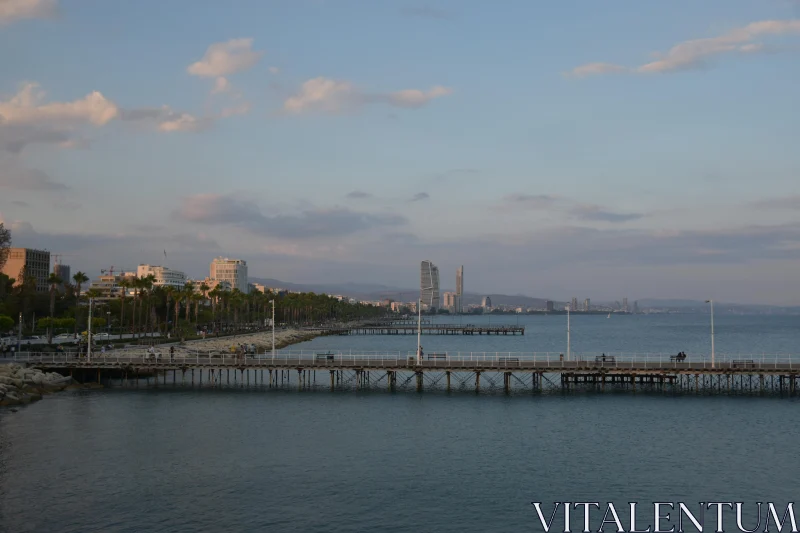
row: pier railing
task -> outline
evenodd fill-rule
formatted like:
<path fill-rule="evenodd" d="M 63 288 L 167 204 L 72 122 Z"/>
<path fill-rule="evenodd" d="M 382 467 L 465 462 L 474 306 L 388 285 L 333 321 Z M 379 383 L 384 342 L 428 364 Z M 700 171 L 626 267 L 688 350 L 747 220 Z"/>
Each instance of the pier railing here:
<path fill-rule="evenodd" d="M 558 372 L 597 370 L 675 370 L 682 371 L 699 370 L 710 371 L 737 370 L 800 370 L 800 355 L 782 354 L 717 354 L 713 366 L 708 354 L 688 355 L 684 360 L 677 360 L 673 354 L 597 353 L 574 354 L 570 359 L 556 352 L 441 352 L 424 354 L 420 365 L 414 351 L 394 351 L 378 352 L 329 350 L 325 351 L 291 350 L 242 355 L 225 352 L 178 352 L 172 356 L 166 351 L 151 353 L 141 349 L 129 349 L 105 353 L 93 353 L 91 359 L 73 354 L 25 352 L 17 353 L 0 361 L 53 366 L 121 366 L 125 365 L 255 367 L 271 366 L 350 367 L 366 366 L 383 368 L 416 367 L 441 369 L 454 368 L 487 368 L 552 370 Z"/>

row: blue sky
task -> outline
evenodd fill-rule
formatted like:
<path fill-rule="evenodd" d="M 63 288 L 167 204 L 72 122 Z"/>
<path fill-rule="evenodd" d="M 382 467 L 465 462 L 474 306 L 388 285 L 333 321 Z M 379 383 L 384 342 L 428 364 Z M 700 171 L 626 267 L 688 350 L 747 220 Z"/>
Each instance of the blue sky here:
<path fill-rule="evenodd" d="M 47 247 L 92 276 L 111 265 L 132 269 L 137 263 L 162 263 L 167 249 L 168 265 L 202 277 L 212 256 L 231 255 L 249 259 L 251 275 L 301 282 L 364 281 L 409 287 L 418 283 L 418 261 L 429 258 L 441 267 L 443 287 L 454 287 L 456 266 L 465 264 L 467 290 L 559 298 L 684 297 L 800 305 L 800 142 L 798 92 L 800 85 L 800 3 L 794 0 L 618 1 L 371 1 L 337 0 L 209 1 L 0 0 L 0 218 L 12 228 L 15 245 Z"/>

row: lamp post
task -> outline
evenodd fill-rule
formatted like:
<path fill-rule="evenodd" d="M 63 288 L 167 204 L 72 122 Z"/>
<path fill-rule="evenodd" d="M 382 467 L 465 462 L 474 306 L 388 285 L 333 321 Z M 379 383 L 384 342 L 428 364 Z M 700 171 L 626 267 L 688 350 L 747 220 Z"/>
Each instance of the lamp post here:
<path fill-rule="evenodd" d="M 275 356 L 275 302 L 273 298 L 270 302 L 272 305 L 272 353 L 273 359 Z"/>
<path fill-rule="evenodd" d="M 431 290 L 435 287 L 431 286 L 429 287 L 422 287 L 420 293 L 420 297 L 418 301 L 418 332 L 417 355 L 417 360 L 418 364 L 422 364 L 421 341 L 421 318 L 422 296 L 422 292 L 426 290 Z"/>
<path fill-rule="evenodd" d="M 714 315 L 713 300 L 706 300 L 706 302 L 710 304 L 711 328 L 711 369 L 715 368 L 715 350 L 714 327 Z"/>
<path fill-rule="evenodd" d="M 19 313 L 18 332 L 17 353 L 19 353 L 21 349 L 22 330 L 23 322 L 23 313 L 21 312 Z"/>
<path fill-rule="evenodd" d="M 571 351 L 571 342 L 570 335 L 571 331 L 570 326 L 570 313 L 571 309 L 569 305 L 566 307 L 568 319 L 567 328 L 567 361 L 571 360 L 570 359 Z"/>
<path fill-rule="evenodd" d="M 87 362 L 91 362 L 92 333 L 92 324 L 93 302 L 93 298 L 89 298 L 89 312 L 88 319 L 87 342 Z"/>

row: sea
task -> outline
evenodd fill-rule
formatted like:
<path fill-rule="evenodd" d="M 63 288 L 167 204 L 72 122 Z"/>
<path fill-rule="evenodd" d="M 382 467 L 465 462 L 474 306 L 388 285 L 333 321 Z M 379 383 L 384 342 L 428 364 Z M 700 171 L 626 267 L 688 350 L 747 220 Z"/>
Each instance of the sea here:
<path fill-rule="evenodd" d="M 171 387 L 130 389 L 112 387 L 101 390 L 63 392 L 18 409 L 0 409 L 0 533 L 54 532 L 81 533 L 161 532 L 543 532 L 533 502 L 541 502 L 548 518 L 555 502 L 611 502 L 627 513 L 628 502 L 685 502 L 694 509 L 702 502 L 744 502 L 749 527 L 754 527 L 756 502 L 774 502 L 784 508 L 798 497 L 800 414 L 799 400 L 775 397 L 632 394 L 490 394 L 323 390 Z M 571 347 L 576 353 L 625 352 L 708 354 L 711 348 L 709 315 L 573 315 L 570 319 Z M 565 352 L 567 316 L 447 317 L 461 323 L 526 325 L 525 336 L 422 337 L 425 351 L 500 352 Z M 715 348 L 718 354 L 793 354 L 800 344 L 800 317 L 717 315 L 715 322 Z M 403 351 L 416 349 L 416 335 L 401 336 L 321 337 L 293 349 Z M 583 531 L 582 511 L 573 511 L 573 531 Z M 636 523 L 642 529 L 654 523 L 650 509 Z M 735 531 L 735 515 L 729 514 L 725 531 Z M 593 514 L 592 531 L 602 518 Z"/>

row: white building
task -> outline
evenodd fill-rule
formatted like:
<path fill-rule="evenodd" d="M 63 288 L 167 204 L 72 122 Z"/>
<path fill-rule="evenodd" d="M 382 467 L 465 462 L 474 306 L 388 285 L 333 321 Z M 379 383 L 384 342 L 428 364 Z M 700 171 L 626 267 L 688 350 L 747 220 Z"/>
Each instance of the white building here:
<path fill-rule="evenodd" d="M 183 288 L 187 280 L 186 274 L 183 272 L 156 265 L 140 264 L 137 269 L 136 275 L 140 278 L 152 275 L 155 277 L 154 286 L 171 287 L 179 289 Z"/>
<path fill-rule="evenodd" d="M 232 289 L 237 289 L 243 293 L 247 293 L 249 289 L 248 282 L 248 274 L 246 261 L 238 259 L 233 259 L 218 257 L 210 263 L 210 278 L 217 280 L 229 282 Z"/>
<path fill-rule="evenodd" d="M 429 310 L 434 310 L 438 309 L 440 305 L 439 290 L 439 272 L 438 267 L 429 260 L 425 260 L 421 262 L 421 298 L 423 305 L 426 305 Z"/>

